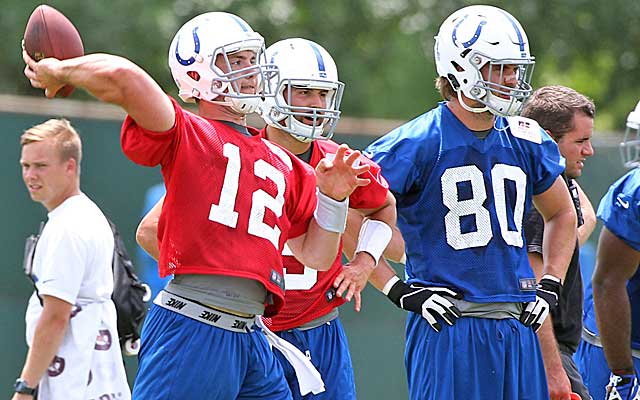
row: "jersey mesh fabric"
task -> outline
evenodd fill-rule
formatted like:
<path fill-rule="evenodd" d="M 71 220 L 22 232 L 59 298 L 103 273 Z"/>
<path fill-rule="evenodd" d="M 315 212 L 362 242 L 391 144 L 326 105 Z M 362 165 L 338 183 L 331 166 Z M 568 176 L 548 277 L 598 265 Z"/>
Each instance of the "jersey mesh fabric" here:
<path fill-rule="evenodd" d="M 604 224 L 606 228 L 635 250 L 640 251 L 640 169 L 634 169 L 627 173 L 611 185 L 609 189 L 600 202 L 598 207 L 597 216 Z M 630 301 L 632 322 L 631 337 L 631 346 L 635 349 L 640 349 L 640 265 L 627 284 L 627 293 Z M 592 286 L 590 280 L 585 287 L 584 314 L 584 327 L 598 336 L 598 331 L 596 323 Z"/>
<path fill-rule="evenodd" d="M 258 136 L 256 130 L 250 129 L 254 136 L 245 136 L 224 123 L 200 117 L 181 108 L 172 100 L 176 113 L 175 126 L 170 131 L 159 133 L 147 131 L 138 125 L 129 116 L 123 123 L 121 141 L 124 153 L 135 163 L 150 166 L 161 165 L 167 192 L 158 227 L 158 237 L 161 244 L 159 266 L 161 277 L 171 274 L 218 274 L 252 279 L 262 282 L 273 296 L 272 303 L 266 304 L 265 315 L 272 315 L 282 306 L 284 295 L 281 253 L 286 239 L 304 234 L 316 205 L 314 171 L 289 153 L 268 143 Z"/>
<path fill-rule="evenodd" d="M 286 303 L 277 316 L 264 319 L 267 326 L 274 331 L 281 331 L 295 328 L 329 313 L 334 308 L 344 304 L 344 298 L 336 297 L 333 282 L 342 270 L 342 244 L 339 253 L 328 271 L 316 271 L 306 267 L 288 252 L 283 253 L 285 272 L 286 294 Z M 368 186 L 356 188 L 349 198 L 349 204 L 350 208 L 375 209 L 383 205 L 388 191 L 388 185 L 380 173 L 380 169 L 378 165 L 364 157 L 359 157 L 360 162 L 370 164 L 370 170 L 359 177 L 372 180 Z M 335 154 L 340 145 L 330 140 L 314 141 L 309 165 L 315 167 L 328 154 Z M 264 129 L 260 134 L 265 135 Z"/>
<path fill-rule="evenodd" d="M 407 257 L 406 272 L 410 281 L 418 281 L 437 286 L 452 286 L 460 289 L 467 301 L 482 303 L 493 302 L 527 302 L 535 299 L 535 279 L 528 262 L 523 233 L 523 219 L 532 202 L 532 196 L 547 191 L 564 169 L 564 162 L 555 143 L 534 121 L 525 119 L 513 120 L 519 124 L 517 128 L 510 127 L 508 118 L 498 118 L 493 129 L 485 139 L 479 139 L 455 117 L 445 104 L 441 103 L 438 107 L 400 127 L 374 142 L 366 150 L 379 165 L 397 199 L 398 225 L 405 239 Z M 517 137 L 512 129 L 519 129 Z"/>

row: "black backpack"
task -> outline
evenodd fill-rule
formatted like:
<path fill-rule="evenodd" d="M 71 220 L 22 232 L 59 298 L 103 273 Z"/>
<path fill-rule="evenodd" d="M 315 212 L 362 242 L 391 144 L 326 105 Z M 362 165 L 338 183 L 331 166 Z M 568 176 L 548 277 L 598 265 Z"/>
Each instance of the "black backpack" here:
<path fill-rule="evenodd" d="M 135 273 L 133 264 L 129 256 L 123 241 L 114 223 L 107 218 L 114 236 L 114 253 L 112 263 L 114 285 L 112 297 L 117 313 L 117 327 L 121 349 L 128 355 L 136 355 L 139 348 L 140 331 L 148 308 L 146 302 L 150 299 L 151 293 L 149 286 L 141 281 Z M 31 275 L 33 258 L 37 242 L 45 223 L 41 223 L 38 234 L 29 236 L 26 241 L 23 265 L 26 274 L 34 283 Z"/>
<path fill-rule="evenodd" d="M 150 300 L 151 290 L 149 286 L 141 281 L 135 273 L 133 264 L 129 256 L 124 243 L 114 223 L 108 218 L 109 223 L 114 235 L 114 252 L 112 264 L 114 279 L 114 288 L 112 297 L 117 313 L 117 326 L 121 348 L 128 355 L 136 355 L 139 349 L 139 341 L 141 328 L 148 308 L 146 302 Z"/>

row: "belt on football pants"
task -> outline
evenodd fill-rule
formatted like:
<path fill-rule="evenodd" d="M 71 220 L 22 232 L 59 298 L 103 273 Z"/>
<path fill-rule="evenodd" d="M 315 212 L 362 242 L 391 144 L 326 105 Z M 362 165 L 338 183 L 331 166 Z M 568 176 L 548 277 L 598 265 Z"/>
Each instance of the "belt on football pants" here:
<path fill-rule="evenodd" d="M 232 314 L 223 311 L 182 297 L 163 290 L 154 298 L 154 304 L 166 309 L 177 313 L 203 323 L 233 332 L 244 333 L 253 332 L 255 329 L 255 316 L 245 317 Z"/>
<path fill-rule="evenodd" d="M 154 300 L 154 304 L 192 319 L 213 326 L 233 332 L 246 333 L 259 329 L 264 333 L 269 344 L 278 349 L 291 364 L 296 372 L 300 391 L 303 396 L 311 392 L 317 394 L 324 391 L 324 384 L 320 374 L 306 356 L 292 344 L 280 338 L 269 330 L 263 323 L 260 316 L 246 317 L 237 316 L 202 304 L 162 290 Z"/>

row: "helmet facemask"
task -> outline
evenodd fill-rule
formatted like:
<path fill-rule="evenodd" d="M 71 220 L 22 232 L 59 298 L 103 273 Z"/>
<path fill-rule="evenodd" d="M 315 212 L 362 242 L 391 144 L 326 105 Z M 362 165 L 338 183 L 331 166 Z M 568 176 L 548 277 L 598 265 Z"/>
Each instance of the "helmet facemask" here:
<path fill-rule="evenodd" d="M 216 96 L 208 101 L 212 101 L 220 95 L 224 98 L 224 103 L 228 104 L 236 111 L 243 114 L 247 114 L 255 111 L 264 97 L 276 95 L 273 83 L 279 80 L 278 69 L 275 65 L 266 63 L 263 43 L 252 43 L 244 41 L 220 47 L 214 50 L 214 55 L 211 59 L 210 68 L 216 76 L 211 82 L 210 93 Z M 255 52 L 256 64 L 234 70 L 229 57 L 244 50 L 249 50 Z M 241 81 L 256 75 L 257 80 L 255 93 L 244 93 L 241 89 Z M 219 54 L 222 58 L 225 66 L 224 70 L 215 65 Z"/>
<path fill-rule="evenodd" d="M 476 67 L 478 78 L 475 83 L 468 88 L 457 92 L 463 92 L 465 96 L 484 105 L 484 108 L 473 108 L 468 111 L 479 112 L 489 111 L 494 114 L 501 116 L 518 115 L 521 111 L 525 101 L 532 94 L 531 80 L 534 67 L 533 63 L 523 63 L 519 60 L 504 59 L 500 60 L 490 59 L 478 54 L 470 54 L 472 66 Z M 516 66 L 515 86 L 511 87 L 497 82 L 504 82 L 505 67 Z M 486 79 L 481 70 L 486 65 Z M 463 107 L 468 106 L 459 95 Z"/>
<path fill-rule="evenodd" d="M 340 107 L 344 86 L 343 82 L 331 82 L 309 79 L 304 80 L 282 79 L 278 85 L 277 93 L 270 108 L 269 115 L 273 125 L 286 132 L 303 142 L 308 142 L 318 139 L 323 140 L 330 139 L 333 135 L 341 114 Z M 310 107 L 290 105 L 294 89 L 327 90 L 324 107 Z"/>
<path fill-rule="evenodd" d="M 625 168 L 633 168 L 640 167 L 640 101 L 635 110 L 630 113 L 627 119 L 624 138 L 620 145 L 620 151 L 623 164 Z"/>

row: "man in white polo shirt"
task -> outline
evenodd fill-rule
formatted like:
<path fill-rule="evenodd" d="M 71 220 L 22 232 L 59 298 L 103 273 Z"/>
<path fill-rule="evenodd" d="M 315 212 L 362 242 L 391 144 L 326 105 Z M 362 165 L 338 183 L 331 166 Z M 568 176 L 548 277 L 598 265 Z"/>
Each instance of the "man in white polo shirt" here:
<path fill-rule="evenodd" d="M 16 381 L 14 399 L 31 399 L 37 390 L 38 399 L 85 399 L 109 397 L 109 399 L 126 400 L 131 398 L 118 341 L 116 310 L 111 298 L 113 287 L 112 260 L 114 248 L 113 234 L 107 220 L 96 204 L 80 191 L 81 140 L 74 128 L 65 119 L 52 119 L 25 131 L 21 138 L 22 151 L 20 160 L 23 179 L 32 199 L 42 204 L 48 210 L 48 220 L 41 233 L 32 256 L 26 261 L 27 271 L 34 283 L 35 290 L 29 301 L 26 316 L 26 335 L 29 351 L 20 376 Z"/>

